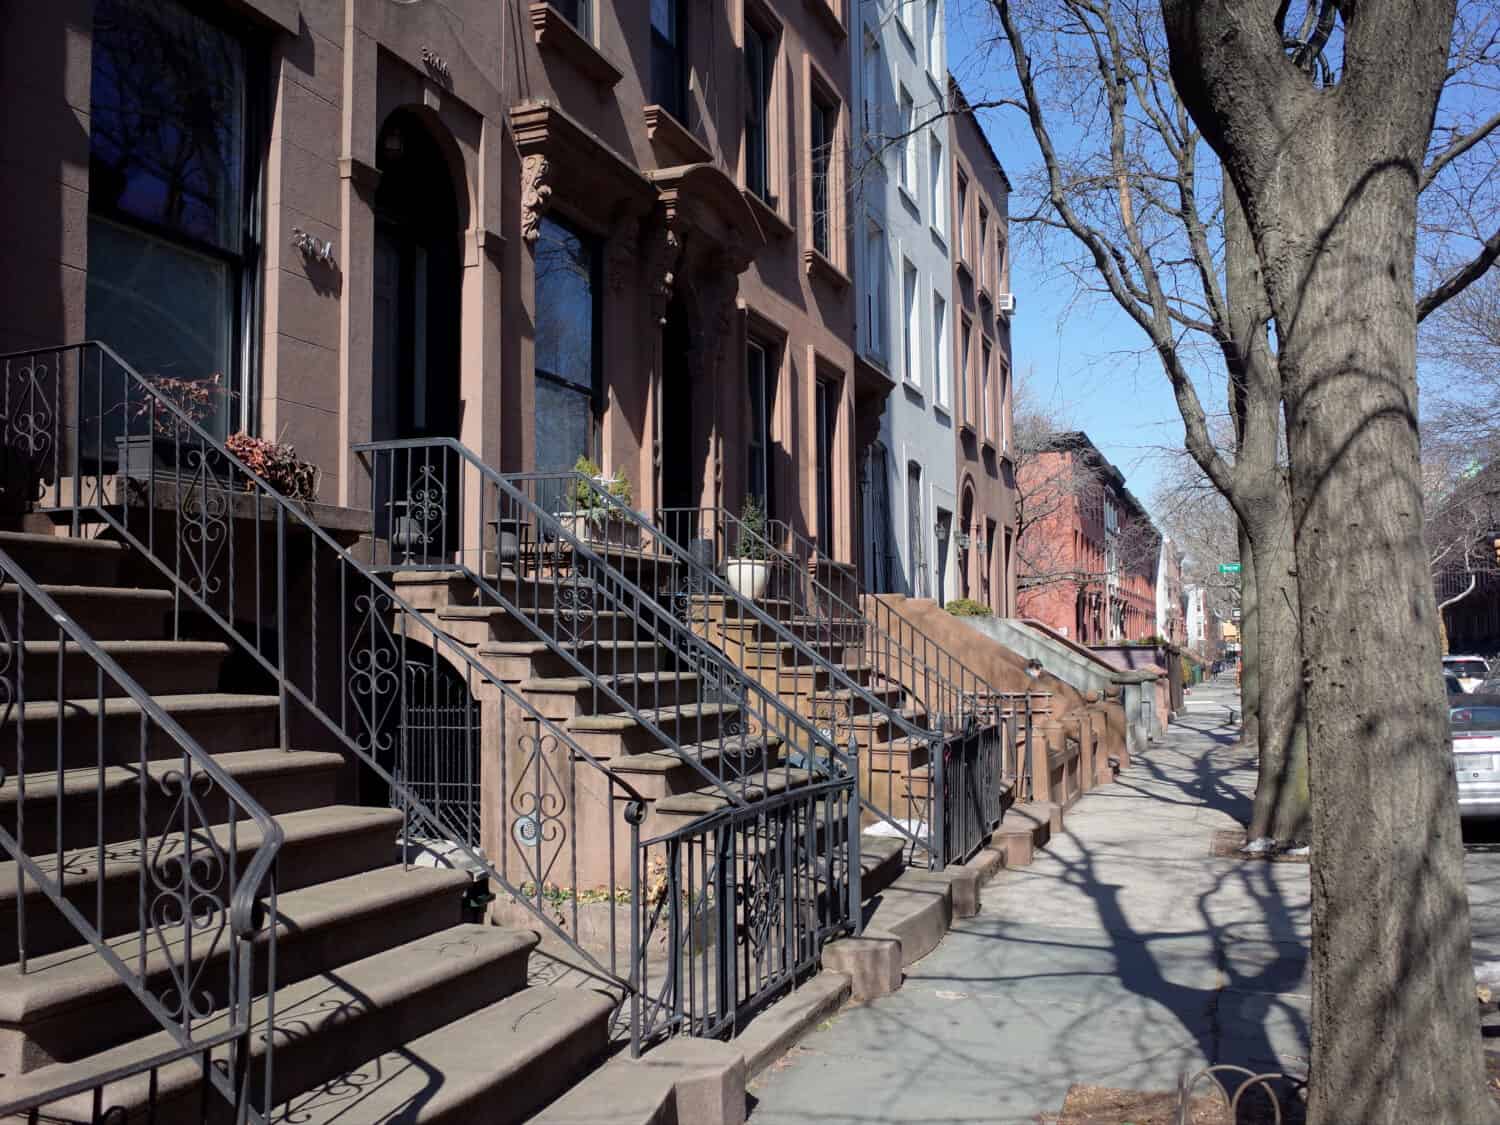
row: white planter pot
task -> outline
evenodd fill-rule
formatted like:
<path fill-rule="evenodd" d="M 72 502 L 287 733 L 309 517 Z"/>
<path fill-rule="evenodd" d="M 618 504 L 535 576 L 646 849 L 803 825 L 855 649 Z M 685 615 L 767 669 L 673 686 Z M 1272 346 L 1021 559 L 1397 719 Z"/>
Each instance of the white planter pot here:
<path fill-rule="evenodd" d="M 764 596 L 769 582 L 770 572 L 770 565 L 768 561 L 755 559 L 729 559 L 726 564 L 726 582 L 739 594 L 752 600 L 758 600 Z"/>

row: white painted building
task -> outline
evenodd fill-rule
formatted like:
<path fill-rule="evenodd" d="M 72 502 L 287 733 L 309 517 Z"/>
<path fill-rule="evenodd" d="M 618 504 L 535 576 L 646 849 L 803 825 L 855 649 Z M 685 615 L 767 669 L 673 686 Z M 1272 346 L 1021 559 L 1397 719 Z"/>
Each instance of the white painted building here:
<path fill-rule="evenodd" d="M 1205 588 L 1200 585 L 1190 585 L 1183 590 L 1187 602 L 1186 617 L 1186 630 L 1188 645 L 1196 651 L 1202 651 L 1207 635 L 1208 614 Z"/>
<path fill-rule="evenodd" d="M 946 93 L 945 0 L 853 0 L 858 16 L 852 29 L 855 105 L 853 140 L 858 360 L 892 383 L 875 441 L 861 470 L 864 540 L 860 551 L 869 588 L 948 600 L 958 596 L 957 549 L 952 541 L 957 512 L 954 383 L 950 345 L 953 329 L 948 123 L 941 115 Z"/>

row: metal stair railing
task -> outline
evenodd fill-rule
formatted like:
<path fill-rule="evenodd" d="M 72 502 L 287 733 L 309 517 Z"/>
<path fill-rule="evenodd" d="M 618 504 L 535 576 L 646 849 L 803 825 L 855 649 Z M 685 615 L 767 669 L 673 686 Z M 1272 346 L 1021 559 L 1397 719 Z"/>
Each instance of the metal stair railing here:
<path fill-rule="evenodd" d="M 942 868 L 944 817 L 934 815 L 933 794 L 942 790 L 945 733 L 925 730 L 860 684 L 829 656 L 835 641 L 808 642 L 720 576 L 714 566 L 665 528 L 651 522 L 612 493 L 605 484 L 577 472 L 524 472 L 503 475 L 511 489 L 525 492 L 527 507 L 585 518 L 622 541 L 606 548 L 615 556 L 632 559 L 642 577 L 649 570 L 657 583 L 655 601 L 668 604 L 685 625 L 706 627 L 716 608 L 729 631 L 738 631 L 739 665 L 757 659 L 756 672 L 745 675 L 777 697 L 806 696 L 811 700 L 813 724 L 831 747 L 859 742 L 858 729 L 885 722 L 892 739 L 903 739 L 928 753 L 933 781 L 914 777 L 907 758 L 905 794 L 896 800 L 904 803 L 904 818 L 861 801 L 863 811 L 905 839 L 909 861 Z M 766 661 L 766 645 L 774 655 Z"/>
<path fill-rule="evenodd" d="M 634 991 L 634 957 L 611 919 L 607 947 L 587 948 L 578 938 L 583 901 L 622 901 L 635 863 L 646 799 L 459 644 L 438 630 L 292 500 L 281 495 L 103 343 L 88 342 L 0 357 L 0 378 L 10 378 L 15 364 L 47 361 L 54 373 L 77 387 L 71 477 L 53 483 L 52 504 L 80 532 L 101 527 L 137 551 L 174 592 L 173 634 L 178 637 L 196 614 L 233 643 L 279 701 L 279 746 L 330 739 L 360 764 L 362 795 L 381 797 L 403 814 L 398 846 L 401 860 L 464 867 L 476 877 L 470 907 L 488 900 L 480 880 L 493 880 L 544 934 L 565 946 L 573 968 L 602 981 L 622 1002 Z M 597 777 L 598 803 L 609 811 L 607 838 L 580 848 L 576 794 Z M 154 456 L 144 470 L 108 448 L 112 433 L 123 440 L 151 436 Z M 485 754 L 479 740 L 485 701 L 495 701 L 501 753 Z M 599 887 L 584 887 L 579 864 L 601 848 L 607 856 Z M 639 943 L 641 911 L 633 911 L 628 941 Z M 483 805 L 485 787 L 504 796 L 498 808 Z M 622 819 L 629 844 L 617 858 Z"/>
<path fill-rule="evenodd" d="M 865 592 L 854 575 L 847 573 L 844 593 L 819 575 L 828 563 L 815 544 L 782 521 L 770 521 L 763 533 L 745 525 L 743 520 L 722 508 L 664 509 L 660 519 L 668 526 L 691 526 L 698 537 L 712 544 L 716 557 L 756 556 L 770 560 L 775 587 L 819 636 L 839 640 L 876 674 L 902 687 L 921 710 L 916 722 L 952 733 L 946 756 L 945 843 L 950 861 L 970 857 L 1001 820 L 1004 781 L 1019 776 L 1015 729 L 1000 693 L 883 599 Z"/>
<path fill-rule="evenodd" d="M 390 557 L 376 564 L 382 571 L 457 573 L 473 586 L 485 605 L 503 610 L 586 684 L 585 712 L 622 714 L 640 724 L 662 751 L 676 756 L 731 803 L 743 807 L 775 784 L 791 785 L 797 760 L 815 774 L 829 775 L 842 757 L 835 742 L 694 632 L 626 573 L 630 556 L 592 538 L 594 518 L 541 503 L 453 438 L 422 438 L 356 444 L 352 447 L 370 476 L 372 540 L 388 547 Z M 788 754 L 772 765 L 778 745 L 799 750 L 802 756 Z M 662 668 L 657 647 L 668 652 L 675 666 Z M 597 527 L 618 529 L 624 525 L 600 518 Z"/>
<path fill-rule="evenodd" d="M 29 918 L 28 888 L 36 890 L 121 981 L 143 1008 L 141 1034 L 160 1026 L 177 1046 L 159 1057 L 80 1076 L 66 1085 L 0 1099 L 0 1118 L 38 1112 L 74 1094 L 92 1093 L 98 1110 L 110 1085 L 196 1055 L 214 1092 L 234 1107 L 236 1120 L 262 1120 L 251 1104 L 273 1082 L 273 1045 L 254 1063 L 250 1049 L 251 1007 L 260 957 L 263 974 L 274 975 L 277 926 L 263 923 L 276 915 L 276 864 L 284 833 L 262 806 L 6 553 L 0 549 L 0 597 L 15 602 L 0 615 L 0 726 L 16 725 L 0 761 L 0 794 L 14 796 L 14 816 L 0 823 L 0 846 L 16 866 L 16 967 L 23 976 L 48 957 L 31 953 L 34 926 L 43 925 L 39 948 L 48 944 L 44 917 Z M 106 900 L 104 872 L 110 867 L 134 868 L 135 906 L 128 914 Z M 117 784 L 122 801 L 133 789 L 131 834 L 106 824 L 106 781 Z M 110 730 L 109 705 L 125 699 L 138 713 Z M 81 896 L 68 878 L 94 872 L 94 895 Z M 93 801 L 65 784 L 73 779 L 95 781 Z M 201 1031 L 212 1019 L 224 1024 L 207 1035 Z"/>

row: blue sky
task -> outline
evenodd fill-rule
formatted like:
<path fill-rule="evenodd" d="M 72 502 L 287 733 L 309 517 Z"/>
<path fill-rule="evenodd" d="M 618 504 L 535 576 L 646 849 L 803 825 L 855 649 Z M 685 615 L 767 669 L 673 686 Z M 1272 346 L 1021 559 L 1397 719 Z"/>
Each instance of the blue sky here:
<path fill-rule="evenodd" d="M 1106 295 L 1078 294 L 1073 280 L 1036 249 L 1034 242 L 1013 229 L 1011 283 L 1019 307 L 1012 324 L 1014 370 L 1034 387 L 1040 398 L 1058 407 L 1067 421 L 1085 432 L 1126 477 L 1128 488 L 1149 507 L 1166 459 L 1160 447 L 1181 447 L 1183 434 L 1180 416 L 1158 359 L 1144 351 L 1145 336 Z M 992 50 L 987 40 L 995 21 L 987 0 L 948 0 L 948 66 L 972 102 L 1010 93 L 1010 56 Z M 1013 212 L 1029 204 L 1020 182 L 1041 160 L 1025 116 L 1013 109 L 981 109 L 977 115 L 1017 192 L 1011 197 Z M 1208 410 L 1223 409 L 1221 379 L 1198 385 Z M 1068 124 L 1049 121 L 1060 147 L 1068 144 Z"/>

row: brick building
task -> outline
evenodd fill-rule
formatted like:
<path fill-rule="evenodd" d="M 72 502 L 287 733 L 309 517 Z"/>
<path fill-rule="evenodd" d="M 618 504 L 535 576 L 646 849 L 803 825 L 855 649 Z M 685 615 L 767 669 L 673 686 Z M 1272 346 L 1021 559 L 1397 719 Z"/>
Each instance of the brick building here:
<path fill-rule="evenodd" d="M 1141 504 L 1125 486 L 1124 475 L 1105 458 L 1083 432 L 1055 434 L 1045 448 L 1030 452 L 1020 469 L 1018 481 L 1023 529 L 1018 554 L 1019 576 L 1018 615 L 1039 620 L 1059 632 L 1087 644 L 1145 640 L 1157 633 L 1157 579 L 1162 541 Z"/>

